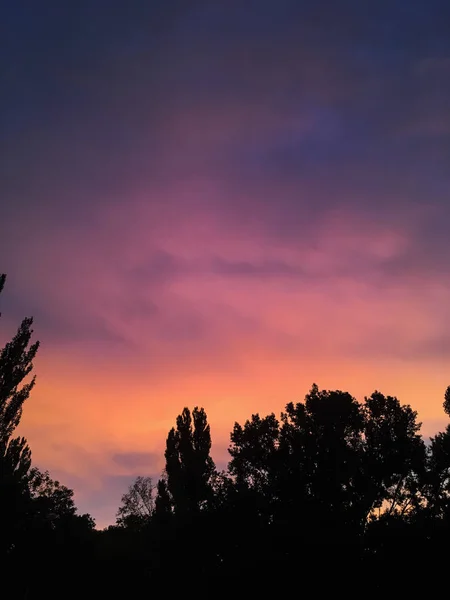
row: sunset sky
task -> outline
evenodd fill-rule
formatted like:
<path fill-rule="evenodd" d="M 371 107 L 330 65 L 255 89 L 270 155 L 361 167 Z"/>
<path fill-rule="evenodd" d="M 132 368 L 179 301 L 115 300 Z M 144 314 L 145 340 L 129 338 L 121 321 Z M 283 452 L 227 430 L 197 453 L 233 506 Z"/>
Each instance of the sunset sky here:
<path fill-rule="evenodd" d="M 446 0 L 76 0 L 18 0 L 2 3 L 0 21 L 0 271 L 9 275 L 1 301 L 0 342 L 8 340 L 24 316 L 35 316 L 35 333 L 42 345 L 36 364 L 37 385 L 25 407 L 20 432 L 29 439 L 35 463 L 75 490 L 78 507 L 93 514 L 99 527 L 112 523 L 122 494 L 137 474 L 160 476 L 166 435 L 183 406 L 204 405 L 212 427 L 214 458 L 221 468 L 226 464 L 229 433 L 235 420 L 243 421 L 254 412 L 279 412 L 288 401 L 302 400 L 311 385 L 348 390 L 359 399 L 379 388 L 418 409 L 426 436 L 447 425 L 441 402 L 450 377 L 450 3 Z"/>

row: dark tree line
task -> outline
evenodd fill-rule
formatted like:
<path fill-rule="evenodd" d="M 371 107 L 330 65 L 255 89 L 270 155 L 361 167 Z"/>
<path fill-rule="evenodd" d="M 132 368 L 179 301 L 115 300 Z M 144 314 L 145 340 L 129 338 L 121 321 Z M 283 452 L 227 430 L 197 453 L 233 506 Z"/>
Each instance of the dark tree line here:
<path fill-rule="evenodd" d="M 109 594 L 164 588 L 167 596 L 182 591 L 206 598 L 214 590 L 240 595 L 269 593 L 272 589 L 284 594 L 327 591 L 354 593 L 418 594 L 442 584 L 449 558 L 450 510 L 450 426 L 427 442 L 421 437 L 417 413 L 409 406 L 376 391 L 360 403 L 347 392 L 321 390 L 314 384 L 303 402 L 289 403 L 280 415 L 253 415 L 243 425 L 236 423 L 231 434 L 228 469 L 219 473 L 211 456 L 211 432 L 203 408 L 184 409 L 166 438 L 164 475 L 155 483 L 150 477 L 138 477 L 123 496 L 116 524 L 99 533 L 90 515 L 78 515 L 73 499 L 74 493 L 31 465 L 31 453 L 25 439 L 14 436 L 24 403 L 33 387 L 32 365 L 39 343 L 31 344 L 32 319 L 24 319 L 15 337 L 0 353 L 0 553 L 21 572 L 22 594 L 27 594 L 44 569 L 49 578 L 63 572 L 73 591 Z M 445 393 L 444 410 L 450 417 L 450 386 Z"/>

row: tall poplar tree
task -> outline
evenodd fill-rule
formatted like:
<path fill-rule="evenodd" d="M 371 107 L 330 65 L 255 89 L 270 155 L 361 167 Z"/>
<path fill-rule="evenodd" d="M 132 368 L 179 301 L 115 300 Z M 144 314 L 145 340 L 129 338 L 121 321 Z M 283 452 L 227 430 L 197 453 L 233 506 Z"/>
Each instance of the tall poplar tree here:
<path fill-rule="evenodd" d="M 31 343 L 33 318 L 24 318 L 12 340 L 6 344 L 0 352 L 0 527 L 1 549 L 9 551 L 16 531 L 21 529 L 21 519 L 24 512 L 23 507 L 29 493 L 28 482 L 28 475 L 31 464 L 31 452 L 25 437 L 12 436 L 20 422 L 23 406 L 35 384 L 35 376 L 26 381 L 33 368 L 33 361 L 39 348 L 39 342 Z M 6 276 L 0 274 L 0 293 L 4 287 Z"/>
<path fill-rule="evenodd" d="M 173 501 L 175 512 L 179 514 L 198 512 L 210 498 L 212 493 L 211 482 L 216 467 L 210 455 L 211 443 L 210 427 L 207 421 L 207 416 L 203 408 L 195 407 L 192 414 L 188 408 L 184 409 L 181 415 L 177 416 L 176 428 L 172 428 L 168 435 L 165 454 L 166 462 L 167 486 Z"/>

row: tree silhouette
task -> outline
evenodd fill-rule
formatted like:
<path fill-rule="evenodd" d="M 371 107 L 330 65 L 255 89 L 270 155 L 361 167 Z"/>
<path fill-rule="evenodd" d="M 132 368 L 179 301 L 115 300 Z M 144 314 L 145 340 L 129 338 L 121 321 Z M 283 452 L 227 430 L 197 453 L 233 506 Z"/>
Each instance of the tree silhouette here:
<path fill-rule="evenodd" d="M 151 477 L 146 477 L 138 476 L 129 488 L 127 493 L 122 496 L 121 505 L 118 510 L 117 517 L 117 523 L 119 526 L 128 527 L 139 529 L 148 524 L 155 508 L 155 500 L 154 496 L 155 488 Z"/>
<path fill-rule="evenodd" d="M 450 415 L 450 386 L 448 386 L 445 393 L 443 407 L 444 407 L 444 411 L 449 417 Z"/>
<path fill-rule="evenodd" d="M 426 495 L 428 503 L 428 508 L 435 518 L 450 518 L 450 426 L 447 426 L 446 431 L 437 434 L 431 438 L 428 454 L 428 478 L 426 490 Z"/>
<path fill-rule="evenodd" d="M 29 481 L 29 487 L 31 500 L 28 511 L 29 524 L 27 536 L 27 546 L 34 544 L 36 548 L 42 549 L 45 543 L 48 557 L 52 553 L 59 553 L 63 547 L 66 552 L 70 552 L 80 544 L 89 534 L 96 524 L 89 514 L 79 515 L 73 499 L 75 493 L 71 489 L 52 479 L 47 471 L 43 472 L 36 468 L 30 470 Z"/>
<path fill-rule="evenodd" d="M 419 433 L 421 424 L 417 422 L 417 413 L 408 405 L 401 405 L 397 398 L 388 396 L 376 392 L 365 400 L 366 421 L 365 434 L 365 492 L 367 515 L 374 509 L 385 505 L 385 509 L 390 515 L 395 511 L 406 512 L 418 500 L 419 480 L 423 472 L 425 461 L 425 445 Z"/>
<path fill-rule="evenodd" d="M 39 346 L 39 342 L 30 345 L 32 333 L 32 318 L 24 318 L 16 334 L 11 341 L 6 344 L 0 353 L 0 529 L 1 547 L 4 552 L 11 552 L 14 547 L 14 538 L 24 526 L 23 520 L 26 512 L 25 506 L 29 498 L 28 482 L 27 477 L 31 464 L 31 452 L 26 440 L 22 437 L 12 437 L 13 434 L 21 419 L 23 404 L 28 397 L 35 383 L 34 376 L 28 383 L 24 381 L 33 369 L 33 362 Z M 0 293 L 4 287 L 6 275 L 0 275 Z"/>
<path fill-rule="evenodd" d="M 72 490 L 52 479 L 48 471 L 43 472 L 36 468 L 32 468 L 28 480 L 32 499 L 35 505 L 35 513 L 39 514 L 48 519 L 53 520 L 61 519 L 67 516 L 73 516 L 76 512 L 76 508 L 73 499 L 74 494 Z"/>
<path fill-rule="evenodd" d="M 419 434 L 420 425 L 416 420 L 417 414 L 407 405 L 401 405 L 397 399 L 376 392 L 361 405 L 347 392 L 321 390 L 314 384 L 303 402 L 289 403 L 279 422 L 273 414 L 263 417 L 255 415 L 242 426 L 235 424 L 231 437 L 229 472 L 232 479 L 232 493 L 228 493 L 228 501 L 234 505 L 234 514 L 239 517 L 240 523 L 252 528 L 253 546 L 242 540 L 240 554 L 256 557 L 257 564 L 262 564 L 264 557 L 271 556 L 270 560 L 296 561 L 299 557 L 298 538 L 306 539 L 309 547 L 319 547 L 323 558 L 329 548 L 330 556 L 335 555 L 335 548 L 344 544 L 358 554 L 363 552 L 363 537 L 369 522 L 376 518 L 374 511 L 378 509 L 378 516 L 408 515 L 419 507 L 423 500 L 421 482 L 425 461 L 425 446 Z M 283 554 L 272 555 L 272 547 L 283 547 Z"/>
<path fill-rule="evenodd" d="M 430 439 L 430 443 L 427 453 L 427 471 L 424 480 L 424 494 L 426 498 L 426 503 L 428 514 L 437 519 L 450 523 L 450 423 L 446 428 L 444 432 L 440 432 Z M 450 386 L 446 389 L 443 406 L 445 413 L 450 417 Z"/>
<path fill-rule="evenodd" d="M 157 486 L 157 494 L 155 502 L 155 506 L 154 515 L 158 522 L 166 523 L 170 518 L 172 514 L 173 505 L 168 489 L 167 484 L 165 479 L 159 479 Z"/>
<path fill-rule="evenodd" d="M 50 478 L 49 472 L 31 468 L 31 451 L 25 438 L 13 436 L 20 422 L 24 403 L 28 398 L 35 384 L 35 376 L 27 380 L 33 369 L 33 362 L 39 347 L 39 342 L 31 343 L 33 319 L 25 317 L 13 339 L 4 346 L 0 353 L 0 552 L 24 570 L 26 566 L 31 571 L 31 557 L 39 551 L 44 553 L 49 561 L 52 556 L 57 557 L 62 551 L 68 555 L 85 547 L 85 542 L 91 539 L 94 522 L 90 515 L 78 515 L 73 499 L 73 491 Z M 4 286 L 6 278 L 3 274 L 0 278 L 0 293 Z M 27 580 L 23 571 L 20 580 L 25 584 Z"/>
<path fill-rule="evenodd" d="M 211 443 L 210 429 L 204 409 L 195 407 L 191 415 L 190 410 L 186 407 L 176 421 L 176 428 L 171 429 L 167 438 L 165 454 L 166 462 L 167 488 L 171 496 L 176 514 L 196 514 L 211 498 L 212 491 L 211 480 L 215 471 L 215 465 L 210 455 Z"/>

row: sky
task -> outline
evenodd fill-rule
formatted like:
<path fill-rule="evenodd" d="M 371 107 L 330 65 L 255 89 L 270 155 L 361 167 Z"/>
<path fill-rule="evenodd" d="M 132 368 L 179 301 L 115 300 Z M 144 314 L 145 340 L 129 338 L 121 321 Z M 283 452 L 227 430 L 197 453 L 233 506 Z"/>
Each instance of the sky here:
<path fill-rule="evenodd" d="M 0 343 L 8 340 L 24 316 L 34 315 L 35 336 L 42 344 L 35 365 L 37 384 L 25 406 L 20 432 L 29 439 L 35 463 L 74 490 L 79 510 L 93 514 L 100 528 L 114 522 L 122 493 L 137 475 L 161 475 L 166 434 L 184 406 L 204 406 L 211 424 L 214 460 L 224 468 L 231 427 L 256 413 L 279 412 L 287 402 L 302 400 L 314 381 L 324 389 L 345 389 L 360 400 L 377 389 L 418 409 L 425 436 L 447 426 L 441 403 L 450 378 L 450 6 L 447 0 L 126 0 L 17 0 L 0 2 L 0 271 L 8 274 L 1 302 Z"/>

